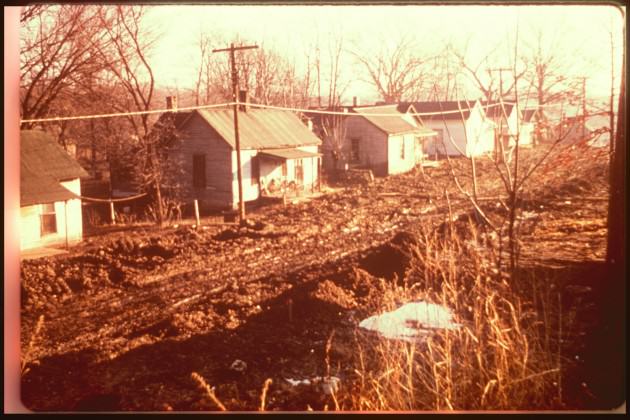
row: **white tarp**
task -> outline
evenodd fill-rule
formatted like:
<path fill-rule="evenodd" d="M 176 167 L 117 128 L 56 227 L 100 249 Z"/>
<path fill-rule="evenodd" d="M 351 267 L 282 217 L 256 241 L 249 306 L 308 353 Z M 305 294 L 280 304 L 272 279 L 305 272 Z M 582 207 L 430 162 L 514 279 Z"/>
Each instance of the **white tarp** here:
<path fill-rule="evenodd" d="M 449 309 L 441 305 L 420 301 L 407 303 L 394 311 L 372 316 L 360 322 L 359 326 L 365 329 L 377 332 L 386 338 L 393 339 L 399 339 L 409 341 L 421 340 L 435 329 L 457 329 L 460 325 L 453 322 L 453 316 Z"/>

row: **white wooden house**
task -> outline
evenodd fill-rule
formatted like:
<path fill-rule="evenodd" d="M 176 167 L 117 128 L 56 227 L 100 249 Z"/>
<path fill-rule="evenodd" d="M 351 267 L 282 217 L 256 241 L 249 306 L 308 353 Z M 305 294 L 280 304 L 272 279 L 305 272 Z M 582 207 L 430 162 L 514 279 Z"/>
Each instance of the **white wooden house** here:
<path fill-rule="evenodd" d="M 344 158 L 349 165 L 358 167 L 371 169 L 376 176 L 383 176 L 406 172 L 414 168 L 423 158 L 422 150 L 425 139 L 435 135 L 434 131 L 426 128 L 413 118 L 398 111 L 397 105 L 384 105 L 380 106 L 356 107 L 352 108 L 345 120 L 345 134 L 342 149 Z"/>
<path fill-rule="evenodd" d="M 464 101 L 448 101 L 444 102 L 401 102 L 398 107 L 399 111 L 411 114 L 418 113 L 426 115 L 416 116 L 417 121 L 438 134 L 426 143 L 424 153 L 430 158 L 447 155 L 452 156 L 464 155 L 470 157 L 489 153 L 494 150 L 494 123 L 487 118 L 479 101 L 468 102 Z"/>
<path fill-rule="evenodd" d="M 243 198 L 245 202 L 257 200 L 264 195 L 290 188 L 308 192 L 318 183 L 320 170 L 320 155 L 318 151 L 321 141 L 301 121 L 296 115 L 288 111 L 256 109 L 241 109 L 238 116 L 243 188 Z M 175 116 L 175 124 L 181 144 L 171 152 L 171 157 L 180 163 L 183 172 L 182 186 L 185 198 L 191 201 L 197 198 L 201 208 L 237 208 L 239 199 L 238 187 L 236 145 L 232 107 L 214 109 L 167 113 Z"/>
<path fill-rule="evenodd" d="M 41 131 L 33 130 L 21 131 L 20 152 L 20 250 L 75 243 L 81 240 L 83 234 L 81 201 L 79 197 L 81 193 L 81 183 L 80 178 L 88 176 L 87 172 L 66 152 L 57 143 L 51 136 Z"/>
<path fill-rule="evenodd" d="M 516 144 L 517 132 L 518 136 L 519 146 L 531 147 L 533 143 L 533 137 L 534 125 L 529 118 L 526 119 L 524 113 L 512 102 L 505 102 L 502 104 L 497 101 L 492 102 L 486 101 L 481 101 L 482 106 L 484 107 L 486 116 L 495 124 L 495 146 L 498 150 L 498 142 L 502 140 L 504 151 Z"/>

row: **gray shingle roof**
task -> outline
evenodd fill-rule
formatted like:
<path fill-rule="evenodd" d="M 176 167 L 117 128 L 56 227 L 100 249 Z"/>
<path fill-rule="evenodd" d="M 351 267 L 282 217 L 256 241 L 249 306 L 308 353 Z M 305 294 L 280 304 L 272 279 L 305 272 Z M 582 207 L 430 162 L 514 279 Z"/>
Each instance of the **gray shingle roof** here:
<path fill-rule="evenodd" d="M 20 206 L 48 203 L 76 198 L 76 195 L 58 183 L 59 181 L 73 179 L 88 176 L 87 172 L 70 156 L 65 152 L 49 134 L 36 130 L 25 130 L 20 133 Z"/>
<path fill-rule="evenodd" d="M 310 131 L 300 120 L 296 115 L 289 111 L 261 109 L 250 109 L 246 112 L 239 112 L 238 116 L 240 145 L 242 149 L 263 149 L 286 148 L 311 145 L 321 145 L 321 140 Z M 233 109 L 225 109 L 201 110 L 191 111 L 198 113 L 231 147 L 235 148 Z M 178 117 L 175 123 L 183 124 L 186 119 Z"/>
<path fill-rule="evenodd" d="M 21 162 L 27 164 L 32 171 L 39 175 L 46 175 L 58 181 L 60 181 L 89 176 L 87 172 L 67 153 L 58 144 L 50 135 L 42 131 L 36 130 L 23 130 L 20 134 L 20 156 Z"/>
<path fill-rule="evenodd" d="M 45 204 L 77 198 L 72 192 L 65 188 L 52 178 L 46 175 L 39 175 L 22 162 L 20 170 L 20 206 L 27 206 L 37 204 Z"/>

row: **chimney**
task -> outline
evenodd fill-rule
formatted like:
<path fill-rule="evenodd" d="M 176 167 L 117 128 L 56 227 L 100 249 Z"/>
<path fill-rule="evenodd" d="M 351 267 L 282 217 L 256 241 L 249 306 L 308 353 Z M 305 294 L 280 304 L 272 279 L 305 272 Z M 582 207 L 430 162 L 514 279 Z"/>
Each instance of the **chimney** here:
<path fill-rule="evenodd" d="M 166 99 L 166 107 L 168 110 L 177 111 L 177 97 L 175 96 L 167 96 Z"/>
<path fill-rule="evenodd" d="M 353 99 L 353 107 L 355 107 L 359 106 L 359 101 L 358 97 L 354 96 Z"/>
<path fill-rule="evenodd" d="M 248 94 L 247 90 L 240 90 L 239 93 L 239 110 L 243 112 L 247 112 L 249 106 L 245 104 L 248 102 Z"/>

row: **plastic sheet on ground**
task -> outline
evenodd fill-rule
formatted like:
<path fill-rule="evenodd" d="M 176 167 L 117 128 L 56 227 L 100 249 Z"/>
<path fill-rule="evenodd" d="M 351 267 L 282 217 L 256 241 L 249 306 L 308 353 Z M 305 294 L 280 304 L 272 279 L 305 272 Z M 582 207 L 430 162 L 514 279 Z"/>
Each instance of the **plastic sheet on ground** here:
<path fill-rule="evenodd" d="M 422 340 L 433 331 L 439 329 L 456 329 L 460 326 L 453 321 L 453 315 L 449 309 L 441 305 L 421 301 L 417 302 L 410 302 L 393 311 L 377 315 L 372 316 L 360 322 L 359 326 L 365 329 L 377 332 L 383 337 L 391 339 L 398 339 L 412 342 Z"/>

